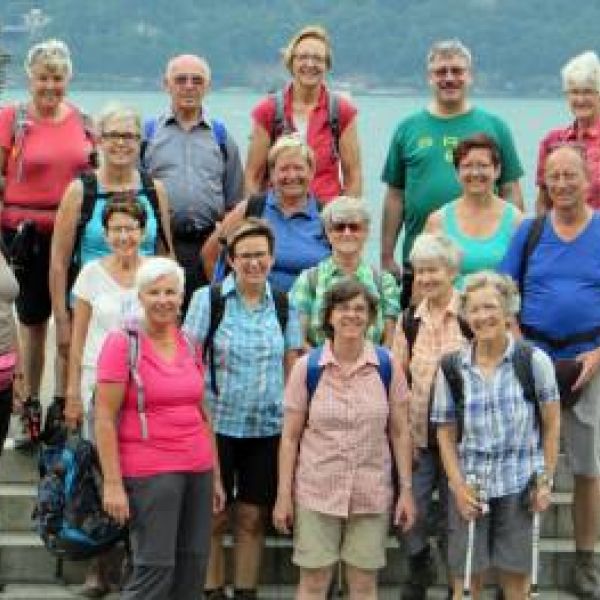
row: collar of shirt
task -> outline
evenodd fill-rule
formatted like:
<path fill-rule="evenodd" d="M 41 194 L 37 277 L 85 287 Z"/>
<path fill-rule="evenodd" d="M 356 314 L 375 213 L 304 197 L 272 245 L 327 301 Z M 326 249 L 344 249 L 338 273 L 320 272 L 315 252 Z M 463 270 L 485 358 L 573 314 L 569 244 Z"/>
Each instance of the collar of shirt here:
<path fill-rule="evenodd" d="M 345 272 L 337 264 L 334 260 L 333 256 L 329 256 L 319 264 L 319 268 L 323 277 L 330 278 L 337 275 L 344 276 Z M 362 256 L 361 257 L 354 275 L 360 281 L 368 281 L 368 278 L 373 276 L 373 270 L 370 265 L 366 262 Z"/>
<path fill-rule="evenodd" d="M 362 352 L 355 363 L 352 368 L 352 372 L 355 372 L 367 364 L 378 366 L 379 362 L 376 352 L 373 345 L 370 341 L 366 340 L 365 341 Z M 340 364 L 333 353 L 331 340 L 327 339 L 323 346 L 323 350 L 319 362 L 319 366 L 335 365 L 340 367 Z"/>
<path fill-rule="evenodd" d="M 596 139 L 600 138 L 600 118 L 590 127 L 582 130 L 582 139 Z M 566 128 L 565 132 L 565 136 L 567 141 L 575 141 L 579 139 L 579 129 L 577 121 L 574 121 L 571 125 Z"/>
<path fill-rule="evenodd" d="M 200 114 L 197 121 L 193 127 L 203 127 L 207 128 L 212 129 L 212 123 L 206 110 L 204 107 L 201 107 Z M 179 126 L 179 121 L 172 107 L 169 108 L 164 115 L 163 120 L 165 125 L 175 124 Z"/>
<path fill-rule="evenodd" d="M 319 218 L 319 214 L 317 206 L 317 202 L 313 195 L 308 195 L 306 205 L 301 209 L 288 216 L 280 208 L 278 199 L 274 191 L 271 188 L 267 193 L 266 202 L 267 206 L 278 212 L 284 218 L 292 218 L 303 217 L 310 219 Z"/>
<path fill-rule="evenodd" d="M 450 318 L 456 318 L 459 316 L 460 296 L 457 290 L 453 290 L 452 296 L 444 311 L 443 320 Z M 429 307 L 429 302 L 425 298 L 418 306 L 415 312 L 415 318 L 419 319 L 426 323 L 432 320 L 432 316 Z"/>
<path fill-rule="evenodd" d="M 462 362 L 463 366 L 473 369 L 478 369 L 475 357 L 475 342 L 471 342 L 467 348 L 461 351 Z M 507 333 L 506 335 L 508 342 L 507 346 L 497 366 L 510 361 L 514 350 L 514 339 L 511 333 Z"/>
<path fill-rule="evenodd" d="M 292 101 L 293 99 L 293 82 L 289 82 L 284 89 L 284 111 L 288 119 L 293 113 Z M 317 104 L 314 110 L 328 109 L 328 92 L 325 85 L 321 83 Z"/>
<path fill-rule="evenodd" d="M 242 296 L 240 292 L 236 283 L 235 274 L 231 272 L 223 281 L 221 285 L 222 294 L 224 297 L 231 296 L 238 296 L 241 300 Z M 272 293 L 270 285 L 267 279 L 265 283 L 265 287 L 263 296 L 261 302 L 261 306 L 272 299 Z"/>

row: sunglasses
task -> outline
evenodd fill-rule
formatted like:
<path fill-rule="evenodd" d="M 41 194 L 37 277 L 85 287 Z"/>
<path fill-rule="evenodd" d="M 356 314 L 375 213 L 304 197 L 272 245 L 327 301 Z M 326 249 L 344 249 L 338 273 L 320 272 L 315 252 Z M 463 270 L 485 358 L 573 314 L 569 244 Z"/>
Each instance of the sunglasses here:
<path fill-rule="evenodd" d="M 342 233 L 347 230 L 351 233 L 359 233 L 362 229 L 362 224 L 357 222 L 337 222 L 331 224 L 330 229 L 337 233 Z"/>
<path fill-rule="evenodd" d="M 454 66 L 449 67 L 441 67 L 434 69 L 431 71 L 436 78 L 442 78 L 446 76 L 451 75 L 454 77 L 461 77 L 466 73 L 467 69 L 464 67 Z"/>
<path fill-rule="evenodd" d="M 113 141 L 118 141 L 131 142 L 140 140 L 141 137 L 140 134 L 134 132 L 106 131 L 101 133 L 101 137 L 106 140 Z"/>

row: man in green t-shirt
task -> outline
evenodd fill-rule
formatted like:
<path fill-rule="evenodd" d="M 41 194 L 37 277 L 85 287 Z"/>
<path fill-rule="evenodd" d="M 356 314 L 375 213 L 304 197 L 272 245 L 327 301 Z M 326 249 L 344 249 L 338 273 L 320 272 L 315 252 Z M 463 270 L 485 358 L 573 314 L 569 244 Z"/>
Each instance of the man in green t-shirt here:
<path fill-rule="evenodd" d="M 458 40 L 435 42 L 429 52 L 427 60 L 429 85 L 432 91 L 432 99 L 428 107 L 404 119 L 396 128 L 389 149 L 382 177 L 387 186 L 382 219 L 381 254 L 382 268 L 399 276 L 402 270 L 394 260 L 395 246 L 403 225 L 405 229 L 402 259 L 406 265 L 414 239 L 423 229 L 428 216 L 443 205 L 457 198 L 461 192 L 452 161 L 453 150 L 461 139 L 477 133 L 486 133 L 497 143 L 501 156 L 501 174 L 498 182 L 500 195 L 513 201 L 516 206 L 523 210 L 523 200 L 519 182 L 523 172 L 509 128 L 500 118 L 472 105 L 469 101 L 468 93 L 472 83 L 472 64 L 470 51 Z"/>

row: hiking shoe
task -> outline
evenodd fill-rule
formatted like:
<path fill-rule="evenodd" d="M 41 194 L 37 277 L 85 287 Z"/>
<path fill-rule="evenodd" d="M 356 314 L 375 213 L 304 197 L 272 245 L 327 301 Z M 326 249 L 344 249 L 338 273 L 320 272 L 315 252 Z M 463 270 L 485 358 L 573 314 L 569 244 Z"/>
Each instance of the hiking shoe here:
<path fill-rule="evenodd" d="M 32 450 L 36 448 L 40 440 L 42 407 L 39 399 L 30 397 L 24 402 L 21 416 L 22 438 L 15 439 L 14 446 L 16 450 Z"/>
<path fill-rule="evenodd" d="M 573 590 L 577 597 L 595 600 L 600 600 L 600 575 L 596 566 L 593 553 L 586 553 L 577 552 L 574 568 L 573 577 Z"/>
<path fill-rule="evenodd" d="M 224 588 L 218 588 L 210 590 L 204 590 L 204 600 L 228 600 L 228 597 L 226 593 Z"/>

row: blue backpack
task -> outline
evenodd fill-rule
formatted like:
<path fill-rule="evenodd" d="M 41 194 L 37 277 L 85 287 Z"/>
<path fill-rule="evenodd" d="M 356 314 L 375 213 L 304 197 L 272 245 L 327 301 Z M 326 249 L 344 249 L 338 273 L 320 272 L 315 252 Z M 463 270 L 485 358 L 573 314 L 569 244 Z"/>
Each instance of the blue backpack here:
<path fill-rule="evenodd" d="M 323 366 L 319 364 L 324 347 L 320 346 L 309 351 L 307 366 L 306 384 L 308 395 L 308 402 L 310 403 L 315 392 L 323 372 Z M 378 367 L 378 372 L 386 391 L 386 396 L 389 397 L 392 375 L 392 365 L 389 351 L 385 348 L 381 346 L 375 346 L 376 353 L 379 361 Z"/>
<path fill-rule="evenodd" d="M 41 451 L 39 464 L 40 480 L 33 516 L 37 530 L 47 549 L 60 560 L 84 560 L 105 552 L 119 541 L 126 538 L 127 528 L 118 524 L 103 510 L 101 495 L 101 472 L 96 450 L 90 442 L 75 434 L 69 437 L 63 445 L 46 447 Z"/>

